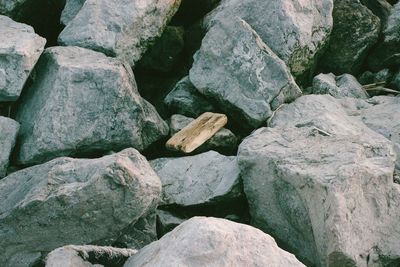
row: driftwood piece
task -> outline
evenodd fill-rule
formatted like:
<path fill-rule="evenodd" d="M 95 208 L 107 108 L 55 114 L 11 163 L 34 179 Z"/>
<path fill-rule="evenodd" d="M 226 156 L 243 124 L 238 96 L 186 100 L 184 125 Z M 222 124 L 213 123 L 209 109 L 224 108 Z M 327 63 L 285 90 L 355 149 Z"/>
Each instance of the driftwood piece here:
<path fill-rule="evenodd" d="M 220 129 L 224 127 L 228 121 L 226 115 L 216 113 L 206 112 L 193 121 L 188 125 L 169 139 L 166 144 L 167 149 L 189 153 L 193 151 L 204 143 L 217 133 Z"/>

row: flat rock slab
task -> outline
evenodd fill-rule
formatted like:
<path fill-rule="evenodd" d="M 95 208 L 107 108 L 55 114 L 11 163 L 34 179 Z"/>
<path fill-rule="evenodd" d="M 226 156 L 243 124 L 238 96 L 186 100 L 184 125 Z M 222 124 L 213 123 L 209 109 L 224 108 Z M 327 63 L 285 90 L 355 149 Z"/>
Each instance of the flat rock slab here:
<path fill-rule="evenodd" d="M 139 95 L 131 69 L 123 64 L 118 59 L 108 57 L 101 53 L 78 47 L 52 47 L 45 51 L 36 68 L 37 77 L 32 85 L 28 88 L 27 93 L 22 99 L 16 118 L 21 124 L 21 129 L 19 137 L 20 147 L 18 152 L 17 159 L 21 164 L 31 164 L 40 163 L 58 156 L 83 155 L 108 151 L 116 151 L 129 147 L 133 147 L 141 151 L 157 140 L 168 134 L 168 126 L 161 118 L 153 106 Z"/>
<path fill-rule="evenodd" d="M 183 223 L 172 231 L 159 240 L 145 247 L 136 254 L 128 259 L 123 267 L 134 267 L 138 266 L 149 267 L 203 266 L 214 267 L 246 266 L 297 267 L 304 266 L 295 256 L 279 248 L 273 238 L 257 229 L 247 225 L 235 223 L 227 220 L 214 218 L 199 217 L 195 217 Z"/>
<path fill-rule="evenodd" d="M 219 130 L 225 126 L 228 120 L 226 115 L 216 113 L 206 112 L 192 122 L 180 131 L 174 135 L 167 141 L 166 146 L 167 148 L 172 150 L 181 151 L 185 153 L 189 153 L 193 151 L 216 134 Z"/>
<path fill-rule="evenodd" d="M 9 162 L 10 155 L 14 147 L 17 137 L 18 132 L 20 127 L 19 123 L 9 118 L 3 117 L 0 116 L 0 178 L 2 178 L 6 175 Z"/>
<path fill-rule="evenodd" d="M 130 148 L 115 154 L 96 159 L 82 159 L 60 158 L 13 173 L 0 181 L 0 248 L 0 266 L 9 267 L 20 267 L 15 264 L 16 260 L 32 253 L 48 252 L 61 246 L 72 244 L 89 244 L 120 236 L 125 229 L 156 208 L 161 192 L 161 182 L 145 158 L 135 149 Z"/>
<path fill-rule="evenodd" d="M 20 95 L 26 81 L 31 72 L 44 49 L 46 40 L 35 33 L 33 28 L 31 26 L 16 22 L 7 17 L 0 15 L 0 102 L 11 101 L 17 100 Z"/>

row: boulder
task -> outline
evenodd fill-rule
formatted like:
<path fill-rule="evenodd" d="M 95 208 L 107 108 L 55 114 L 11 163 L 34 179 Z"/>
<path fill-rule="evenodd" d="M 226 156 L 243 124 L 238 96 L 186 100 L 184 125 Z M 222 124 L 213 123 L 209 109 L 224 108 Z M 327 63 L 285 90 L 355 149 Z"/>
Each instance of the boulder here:
<path fill-rule="evenodd" d="M 10 156 L 16 142 L 17 136 L 20 126 L 17 122 L 9 118 L 3 117 L 0 116 L 0 179 L 6 175 Z"/>
<path fill-rule="evenodd" d="M 313 78 L 313 85 L 312 94 L 328 94 L 336 98 L 350 97 L 363 99 L 368 98 L 368 93 L 364 90 L 362 86 L 355 77 L 349 74 L 344 74 L 339 76 L 335 76 L 335 75 L 331 73 L 327 74 L 322 74 L 322 73 Z"/>
<path fill-rule="evenodd" d="M 234 153 L 236 151 L 238 143 L 238 137 L 228 129 L 222 128 L 212 137 L 202 145 L 193 152 L 198 153 L 213 150 L 230 154 Z M 187 117 L 177 114 L 172 116 L 169 120 L 170 135 L 173 135 L 181 130 L 189 124 L 195 119 Z"/>
<path fill-rule="evenodd" d="M 86 1 L 87 0 L 66 0 L 65 6 L 62 12 L 60 20 L 61 24 L 66 25 L 72 20 L 73 20 L 80 10 Z"/>
<path fill-rule="evenodd" d="M 0 180 L 0 232 L 0 266 L 19 267 L 11 263 L 16 259 L 26 254 L 51 251 L 60 246 L 71 244 L 89 244 L 119 235 L 128 227 L 150 212 L 155 210 L 161 191 L 161 184 L 157 175 L 150 166 L 146 159 L 134 149 L 130 148 L 117 153 L 97 159 L 84 159 L 58 158 L 41 165 L 37 165 L 14 173 Z"/>
<path fill-rule="evenodd" d="M 390 14 L 390 13 L 392 6 L 387 0 L 360 0 L 360 1 L 363 5 L 367 7 L 380 19 L 381 23 L 381 25 L 385 25 Z"/>
<path fill-rule="evenodd" d="M 20 23 L 16 22 L 7 17 L 0 15 L 0 102 L 11 101 L 16 101 L 20 95 L 25 83 L 41 54 L 45 46 L 46 40 L 35 33 L 33 27 Z"/>
<path fill-rule="evenodd" d="M 295 82 L 289 70 L 283 61 L 276 56 L 255 31 L 245 20 L 236 17 L 231 19 L 222 19 L 215 22 L 204 38 L 200 50 L 194 55 L 194 64 L 190 71 L 190 79 L 193 84 L 202 94 L 218 103 L 225 113 L 247 130 L 259 127 L 271 116 L 273 111 L 283 103 L 290 101 L 301 95 L 301 91 Z"/>
<path fill-rule="evenodd" d="M 337 75 L 345 73 L 358 74 L 370 48 L 377 42 L 380 31 L 380 20 L 365 6 L 361 4 L 359 0 L 335 0 L 333 12 L 333 29 L 330 38 L 330 42 L 327 50 L 321 60 L 322 69 L 326 72 L 332 72 Z"/>
<path fill-rule="evenodd" d="M 208 100 L 198 92 L 191 82 L 188 76 L 186 76 L 179 81 L 175 86 L 171 92 L 165 97 L 164 102 L 170 112 L 196 118 L 205 112 L 211 112 L 216 111 L 212 104 L 210 104 Z"/>
<path fill-rule="evenodd" d="M 278 247 L 274 239 L 258 230 L 250 226 L 231 222 L 223 219 L 200 217 L 195 217 L 183 223 L 172 231 L 159 240 L 145 247 L 136 254 L 129 258 L 123 267 L 146 266 L 156 267 L 161 266 L 165 267 L 180 266 L 207 266 L 211 267 L 232 266 L 268 266 L 275 267 L 298 266 L 305 266 L 292 255 Z"/>
<path fill-rule="evenodd" d="M 67 25 L 58 38 L 59 44 L 70 46 L 78 46 L 102 52 L 110 56 L 115 56 L 128 62 L 132 66 L 136 63 L 155 40 L 158 37 L 160 37 L 165 27 L 177 10 L 180 4 L 180 0 L 173 0 L 161 1 L 155 0 L 147 1 L 133 0 L 115 1 L 111 2 L 106 0 L 87 0 L 78 13 Z"/>
<path fill-rule="evenodd" d="M 393 88 L 400 91 L 400 71 L 398 71 L 398 72 L 394 74 L 391 80 L 391 84 Z"/>
<path fill-rule="evenodd" d="M 314 67 L 317 59 L 317 55 L 323 51 L 329 38 L 333 23 L 332 16 L 333 0 L 307 0 L 303 1 L 293 0 L 269 1 L 257 0 L 244 1 L 240 0 L 224 0 L 212 13 L 208 19 L 207 27 L 213 27 L 220 20 L 224 20 L 227 18 L 241 18 L 249 24 L 260 37 L 262 41 L 268 45 L 276 55 L 286 63 L 295 77 L 301 76 Z M 234 34 L 231 38 L 242 38 L 241 36 Z M 216 37 L 219 39 L 224 43 L 225 39 Z M 215 42 L 216 47 L 221 44 Z M 232 27 L 238 27 L 233 24 Z"/>
<path fill-rule="evenodd" d="M 27 0 L 2 0 L 0 3 L 0 15 L 4 15 L 10 17 L 15 17 L 18 13 L 19 12 L 21 7 Z"/>
<path fill-rule="evenodd" d="M 239 171 L 235 156 L 228 157 L 220 154 L 214 151 L 210 151 L 199 155 L 176 158 L 162 158 L 154 160 L 150 162 L 155 171 L 161 179 L 163 186 L 162 200 L 160 205 L 172 205 L 185 206 L 202 205 L 217 202 L 223 200 L 236 198 L 241 196 L 241 187 Z"/>
<path fill-rule="evenodd" d="M 142 150 L 168 133 L 168 126 L 160 117 L 152 105 L 141 98 L 137 90 L 133 74 L 130 69 L 116 59 L 107 57 L 100 53 L 77 47 L 52 47 L 45 51 L 37 66 L 37 78 L 21 101 L 16 118 L 21 124 L 19 139 L 20 145 L 17 157 L 18 162 L 24 164 L 31 164 L 40 163 L 58 156 L 66 156 L 75 155 L 84 156 L 111 150 L 116 151 L 124 148 L 131 147 Z"/>
<path fill-rule="evenodd" d="M 358 79 L 358 81 L 361 83 L 359 84 L 365 85 L 382 82 L 390 82 L 393 76 L 393 73 L 388 69 L 384 69 L 377 72 L 373 72 L 369 71 L 364 72 Z"/>

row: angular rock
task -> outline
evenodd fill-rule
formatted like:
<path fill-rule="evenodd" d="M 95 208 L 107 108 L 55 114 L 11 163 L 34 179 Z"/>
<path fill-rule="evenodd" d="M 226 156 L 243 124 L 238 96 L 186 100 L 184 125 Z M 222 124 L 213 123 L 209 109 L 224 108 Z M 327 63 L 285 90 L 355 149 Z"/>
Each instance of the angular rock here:
<path fill-rule="evenodd" d="M 142 249 L 136 254 L 128 259 L 123 267 L 143 266 L 162 267 L 183 266 L 207 266 L 211 267 L 228 266 L 272 266 L 276 267 L 297 266 L 305 266 L 292 255 L 279 248 L 273 238 L 256 229 L 249 226 L 228 221 L 223 219 L 200 217 L 195 217 L 185 222 L 159 240 Z"/>
<path fill-rule="evenodd" d="M 87 0 L 66 0 L 65 6 L 62 12 L 60 20 L 63 25 L 67 25 L 70 21 L 74 19 L 75 17 L 79 12 L 82 7 L 86 1 Z"/>
<path fill-rule="evenodd" d="M 246 129 L 254 129 L 263 124 L 277 107 L 281 104 L 294 99 L 300 95 L 301 91 L 295 82 L 284 62 L 278 58 L 246 21 L 236 17 L 235 18 L 216 21 L 208 32 L 203 40 L 200 50 L 195 54 L 193 67 L 190 71 L 190 79 L 193 84 L 202 94 L 220 104 L 224 112 Z"/>
<path fill-rule="evenodd" d="M 216 202 L 225 199 L 232 199 L 241 196 L 241 188 L 239 170 L 235 156 L 228 157 L 213 151 L 208 152 L 193 156 L 176 158 L 162 158 L 154 160 L 150 162 L 152 166 L 162 181 L 163 186 L 162 201 L 160 205 L 172 205 L 187 206 L 198 205 Z"/>
<path fill-rule="evenodd" d="M 17 122 L 9 118 L 3 117 L 0 116 L 0 179 L 6 175 L 10 156 L 15 144 L 20 126 Z"/>
<path fill-rule="evenodd" d="M 333 0 L 308 0 L 304 1 L 290 0 L 274 1 L 252 0 L 248 1 L 234 0 L 226 0 L 220 4 L 208 19 L 208 26 L 213 27 L 216 21 L 223 20 L 227 18 L 241 18 L 247 22 L 267 45 L 271 48 L 273 52 L 287 64 L 295 77 L 298 77 L 314 67 L 317 58 L 316 55 L 322 51 L 326 45 L 333 25 L 332 16 Z M 230 38 L 243 38 L 239 35 L 235 34 Z M 216 47 L 221 44 L 215 43 Z"/>
<path fill-rule="evenodd" d="M 333 19 L 334 22 L 329 45 L 327 50 L 321 60 L 322 67 L 325 72 L 332 72 L 337 75 L 345 73 L 356 74 L 359 72 L 370 48 L 377 42 L 380 31 L 380 20 L 365 6 L 360 3 L 359 0 L 334 0 Z"/>
<path fill-rule="evenodd" d="M 0 265 L 7 267 L 16 267 L 9 264 L 14 258 L 34 252 L 47 252 L 64 245 L 73 244 L 88 244 L 111 237 L 119 235 L 121 231 L 154 209 L 158 203 L 161 190 L 161 182 L 144 157 L 135 150 L 130 148 L 115 154 L 96 159 L 82 159 L 60 158 L 13 173 L 0 181 L 0 247 Z"/>
<path fill-rule="evenodd" d="M 361 84 L 359 83 L 355 77 L 349 74 L 344 74 L 339 76 L 335 76 L 335 75 L 331 73 L 327 74 L 322 74 L 322 73 L 313 78 L 313 88 L 312 93 L 317 94 L 328 94 L 336 98 L 350 97 L 363 99 L 368 98 L 368 94 L 363 88 Z"/>
<path fill-rule="evenodd" d="M 0 15 L 0 102 L 9 101 L 15 101 L 20 95 L 24 85 L 41 54 L 45 46 L 46 40 L 35 33 L 33 27 L 20 23 L 16 22 L 7 17 Z"/>
<path fill-rule="evenodd" d="M 87 0 L 82 7 L 76 16 L 72 19 L 61 33 L 58 40 L 61 45 L 78 46 L 102 52 L 110 56 L 115 56 L 128 62 L 132 66 L 138 61 L 156 38 L 160 37 L 165 27 L 177 10 L 180 4 L 180 0 L 156 1 L 158 0 L 147 1 L 133 0 L 115 1 L 111 2 L 106 0 Z"/>
<path fill-rule="evenodd" d="M 208 140 L 202 145 L 193 152 L 198 153 L 213 150 L 220 152 L 229 153 L 234 153 L 237 147 L 238 143 L 238 139 L 235 134 L 228 129 L 222 128 L 212 137 Z M 193 118 L 186 117 L 182 115 L 176 114 L 177 115 L 172 115 L 169 121 L 170 134 L 171 136 L 180 131 L 194 120 Z"/>
<path fill-rule="evenodd" d="M 141 151 L 160 138 L 168 134 L 168 127 L 155 110 L 148 102 L 141 98 L 137 90 L 133 74 L 130 69 L 115 59 L 107 57 L 100 53 L 77 47 L 53 47 L 46 50 L 37 66 L 37 78 L 26 94 L 21 100 L 21 104 L 17 114 L 17 119 L 21 124 L 19 140 L 20 146 L 17 157 L 18 161 L 23 164 L 40 163 L 58 156 L 85 155 L 102 151 L 116 151 L 128 147 L 133 147 Z"/>
<path fill-rule="evenodd" d="M 337 135 L 327 136 L 322 132 L 316 131 L 314 126 L 263 128 L 255 132 L 240 145 L 239 160 L 244 180 L 246 196 L 248 197 L 253 224 L 278 239 L 308 265 L 325 266 L 363 266 L 367 260 L 369 251 L 381 244 L 392 230 L 390 222 L 396 219 L 390 216 L 392 207 L 400 204 L 390 200 L 391 190 L 393 186 L 394 151 L 387 139 L 379 135 Z"/>
<path fill-rule="evenodd" d="M 190 117 L 196 118 L 205 112 L 211 112 L 216 111 L 212 104 L 210 104 L 208 100 L 198 92 L 191 82 L 188 76 L 186 76 L 177 83 L 172 91 L 165 97 L 164 102 L 170 111 L 175 114 L 181 114 Z"/>

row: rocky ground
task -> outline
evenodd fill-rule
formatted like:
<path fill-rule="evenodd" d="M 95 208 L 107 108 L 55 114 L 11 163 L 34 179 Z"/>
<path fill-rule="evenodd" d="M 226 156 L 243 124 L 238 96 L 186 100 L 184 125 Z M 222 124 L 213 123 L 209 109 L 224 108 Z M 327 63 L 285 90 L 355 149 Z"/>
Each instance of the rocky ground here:
<path fill-rule="evenodd" d="M 396 0 L 122 0 L 0 0 L 0 267 L 40 267 L 235 266 L 400 267 L 400 5 Z M 228 118 L 228 124 L 190 154 L 166 149 L 166 141 L 205 112 L 224 113 Z"/>

